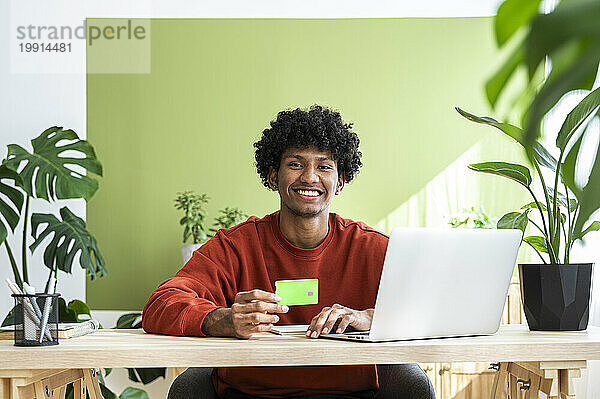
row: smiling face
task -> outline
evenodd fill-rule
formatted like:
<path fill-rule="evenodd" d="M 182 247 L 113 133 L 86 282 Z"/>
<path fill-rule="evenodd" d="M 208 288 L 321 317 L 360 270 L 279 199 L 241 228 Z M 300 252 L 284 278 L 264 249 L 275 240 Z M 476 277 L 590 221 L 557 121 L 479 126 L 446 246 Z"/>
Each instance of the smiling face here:
<path fill-rule="evenodd" d="M 282 154 L 278 172 L 271 168 L 269 174 L 269 184 L 273 190 L 277 190 L 281 198 L 281 208 L 285 208 L 295 215 L 303 217 L 315 217 L 329 210 L 329 206 L 334 196 L 340 193 L 344 185 L 343 176 L 338 176 L 337 164 L 332 158 L 331 153 L 319 151 L 315 146 L 306 148 L 289 148 Z"/>

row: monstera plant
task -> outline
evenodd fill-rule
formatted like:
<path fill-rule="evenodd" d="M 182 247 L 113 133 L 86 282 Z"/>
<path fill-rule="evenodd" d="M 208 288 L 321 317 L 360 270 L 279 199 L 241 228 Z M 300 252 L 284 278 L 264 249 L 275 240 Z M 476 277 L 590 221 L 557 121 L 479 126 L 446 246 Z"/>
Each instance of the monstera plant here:
<path fill-rule="evenodd" d="M 24 282 L 29 282 L 28 258 L 31 253 L 45 246 L 43 258 L 44 264 L 49 270 L 48 281 L 53 274 L 57 279 L 59 270 L 71 274 L 75 258 L 79 253 L 79 263 L 92 280 L 106 274 L 105 263 L 95 239 L 87 229 L 85 222 L 66 207 L 60 208 L 58 216 L 50 213 L 35 213 L 31 215 L 29 210 L 32 199 L 53 202 L 57 200 L 82 198 L 88 201 L 98 189 L 98 180 L 86 174 L 102 175 L 102 167 L 91 144 L 79 138 L 75 132 L 58 127 L 51 127 L 31 141 L 33 152 L 28 151 L 16 144 L 9 144 L 7 157 L 0 166 L 0 243 L 6 250 L 15 280 L 22 290 Z M 85 302 L 75 299 L 67 303 L 59 297 L 59 318 L 61 322 L 78 322 L 91 317 L 90 309 Z M 109 368 L 99 375 L 103 397 L 114 399 L 147 399 L 148 395 L 144 390 L 128 387 L 118 396 L 105 386 L 103 377 L 111 372 Z M 14 232 L 19 222 L 23 223 L 21 246 L 20 268 L 7 238 L 10 231 Z M 153 369 L 137 369 L 129 374 L 132 380 L 146 383 L 164 375 L 164 371 Z M 7 325 L 13 324 L 14 311 L 11 311 L 2 324 Z M 27 242 L 29 226 L 33 243 L 28 246 Z M 67 397 L 72 397 L 72 384 L 67 389 Z"/>
<path fill-rule="evenodd" d="M 528 191 L 532 201 L 505 215 L 498 222 L 498 228 L 517 228 L 524 232 L 523 242 L 533 248 L 543 264 L 520 264 L 519 268 L 524 311 L 531 330 L 584 330 L 588 323 L 592 263 L 571 263 L 571 251 L 575 242 L 583 239 L 586 234 L 600 229 L 600 222 L 590 218 L 600 207 L 600 88 L 593 89 L 600 62 L 600 2 L 596 0 L 562 0 L 551 13 L 544 14 L 539 12 L 541 0 L 506 0 L 500 5 L 495 21 L 496 40 L 500 47 L 512 42 L 513 51 L 494 75 L 486 82 L 485 89 L 490 105 L 494 108 L 514 75 L 524 73 L 527 79 L 512 108 L 520 117 L 521 128 L 507 122 L 500 122 L 493 118 L 477 116 L 457 108 L 458 112 L 468 120 L 494 127 L 504 133 L 523 147 L 530 166 L 501 161 L 485 162 L 469 165 L 470 169 L 511 179 Z M 549 151 L 538 140 L 545 117 L 565 95 L 579 96 L 580 100 L 565 118 L 555 140 L 556 150 Z M 583 142 L 596 144 L 594 159 L 590 162 L 583 149 Z M 530 235 L 525 234 L 528 225 L 536 232 Z M 533 176 L 539 180 L 539 188 L 534 185 Z"/>
<path fill-rule="evenodd" d="M 51 202 L 61 199 L 83 198 L 88 201 L 98 189 L 98 180 L 86 175 L 86 172 L 102 176 L 102 164 L 97 160 L 93 147 L 86 141 L 80 139 L 73 130 L 65 130 L 61 127 L 51 127 L 30 142 L 34 151 L 30 152 L 16 144 L 8 144 L 8 153 L 0 168 L 0 191 L 9 201 L 0 198 L 0 243 L 5 247 L 16 283 L 22 288 L 23 282 L 29 282 L 28 258 L 30 250 L 32 254 L 48 236 L 53 237 L 45 246 L 43 261 L 48 270 L 48 283 L 52 275 L 58 278 L 58 269 L 70 274 L 75 257 L 79 253 L 79 263 L 93 279 L 106 273 L 105 264 L 94 237 L 87 231 L 85 222 L 70 211 L 66 206 L 61 208 L 59 218 L 53 214 L 35 213 L 30 216 L 30 204 L 32 200 L 43 200 Z M 20 221 L 23 222 L 21 245 L 20 269 L 7 239 L 8 231 L 13 232 Z M 28 246 L 28 229 L 30 225 L 33 243 Z M 11 185 L 4 183 L 11 180 Z"/>

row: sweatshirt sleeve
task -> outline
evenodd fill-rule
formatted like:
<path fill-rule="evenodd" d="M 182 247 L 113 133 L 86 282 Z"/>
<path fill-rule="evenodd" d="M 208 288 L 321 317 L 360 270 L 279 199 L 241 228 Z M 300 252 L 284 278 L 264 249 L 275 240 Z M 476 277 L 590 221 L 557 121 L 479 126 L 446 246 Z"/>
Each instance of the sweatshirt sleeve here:
<path fill-rule="evenodd" d="M 201 329 L 202 324 L 207 314 L 218 308 L 230 307 L 233 302 L 237 291 L 236 283 L 239 267 L 239 257 L 224 235 L 220 232 L 193 253 L 192 257 L 176 275 L 160 284 L 158 288 L 153 292 L 143 310 L 142 325 L 145 332 L 171 335 L 194 336 L 205 336 Z"/>

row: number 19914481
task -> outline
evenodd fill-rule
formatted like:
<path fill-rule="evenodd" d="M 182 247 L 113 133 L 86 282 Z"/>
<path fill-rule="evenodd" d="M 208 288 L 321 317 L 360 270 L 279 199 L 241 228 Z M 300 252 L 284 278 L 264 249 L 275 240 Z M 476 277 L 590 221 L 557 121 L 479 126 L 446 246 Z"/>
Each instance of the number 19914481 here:
<path fill-rule="evenodd" d="M 19 47 L 21 52 L 25 53 L 34 52 L 53 52 L 60 53 L 71 52 L 71 43 L 31 43 L 19 43 Z"/>

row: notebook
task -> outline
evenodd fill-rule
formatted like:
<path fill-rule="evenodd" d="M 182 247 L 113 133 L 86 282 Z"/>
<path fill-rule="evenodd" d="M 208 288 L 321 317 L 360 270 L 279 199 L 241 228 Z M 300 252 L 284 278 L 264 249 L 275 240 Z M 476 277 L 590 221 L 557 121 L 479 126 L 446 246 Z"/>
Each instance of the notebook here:
<path fill-rule="evenodd" d="M 65 339 L 82 336 L 96 331 L 99 327 L 99 322 L 95 318 L 81 323 L 58 323 L 58 339 Z M 10 340 L 14 339 L 14 326 L 0 327 L 0 340 Z"/>

